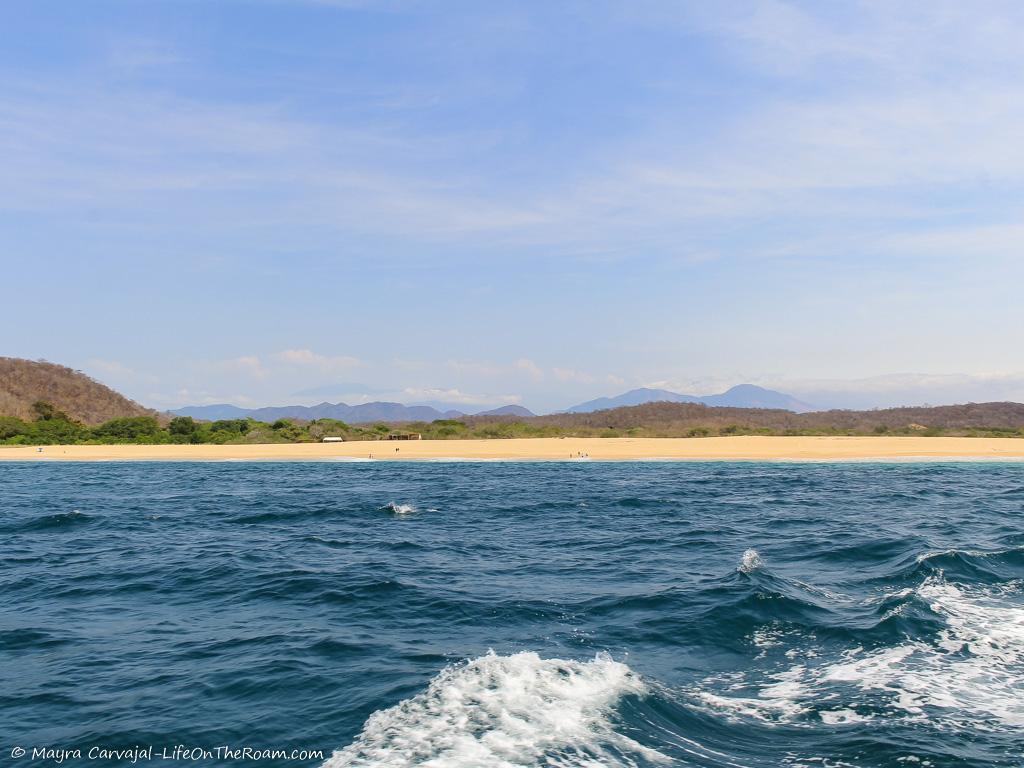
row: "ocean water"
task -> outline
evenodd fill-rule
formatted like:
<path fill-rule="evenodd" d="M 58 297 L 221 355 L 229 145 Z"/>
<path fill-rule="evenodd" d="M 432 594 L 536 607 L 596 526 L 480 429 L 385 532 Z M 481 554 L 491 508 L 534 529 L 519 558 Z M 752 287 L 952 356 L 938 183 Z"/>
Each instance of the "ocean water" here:
<path fill-rule="evenodd" d="M 31 749 L 80 749 L 65 765 L 116 763 L 87 759 L 89 748 L 237 748 L 321 751 L 322 757 L 264 758 L 260 765 L 489 767 L 532 766 L 1024 766 L 1024 466 L 1008 464 L 367 463 L 212 463 L 0 464 L 0 761 L 32 766 Z M 247 764 L 207 754 L 187 764 Z M 29 751 L 19 762 L 10 757 L 16 745 Z"/>

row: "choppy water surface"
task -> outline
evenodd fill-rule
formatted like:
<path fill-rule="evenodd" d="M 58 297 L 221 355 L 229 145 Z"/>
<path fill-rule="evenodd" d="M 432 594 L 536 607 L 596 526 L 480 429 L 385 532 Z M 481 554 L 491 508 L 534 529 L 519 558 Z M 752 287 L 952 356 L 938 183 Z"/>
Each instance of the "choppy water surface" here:
<path fill-rule="evenodd" d="M 329 766 L 1020 766 L 1024 762 L 1024 467 L 1018 465 L 916 464 L 146 464 L 0 464 L 0 748 L 43 746 L 245 745 L 323 750 Z"/>

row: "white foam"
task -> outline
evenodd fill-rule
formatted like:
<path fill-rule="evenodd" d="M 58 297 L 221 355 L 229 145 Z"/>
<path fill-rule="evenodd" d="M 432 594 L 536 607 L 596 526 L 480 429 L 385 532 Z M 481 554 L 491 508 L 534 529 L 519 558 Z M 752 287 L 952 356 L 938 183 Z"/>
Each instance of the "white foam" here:
<path fill-rule="evenodd" d="M 616 732 L 610 718 L 613 707 L 624 695 L 646 693 L 644 682 L 625 665 L 602 653 L 589 662 L 540 658 L 536 653 L 523 652 L 507 656 L 489 655 L 443 670 L 423 692 L 393 707 L 372 714 L 356 741 L 327 760 L 324 768 L 404 768 L 411 765 L 427 768 L 516 768 L 537 763 L 565 768 L 580 766 L 635 766 L 631 753 L 648 761 L 668 760 L 664 756 Z"/>
<path fill-rule="evenodd" d="M 1008 730 L 1024 728 L 1024 607 L 1019 600 L 1021 584 L 1013 583 L 999 587 L 967 587 L 947 583 L 940 577 L 931 577 L 914 591 L 947 623 L 932 641 L 917 640 L 866 652 L 862 647 L 853 648 L 815 664 L 814 659 L 821 651 L 811 648 L 784 655 L 804 657 L 802 663 L 769 673 L 759 680 L 750 681 L 745 674 L 733 679 L 708 679 L 693 698 L 719 711 L 769 722 L 794 722 L 814 709 L 827 724 L 855 723 L 863 718 L 857 707 L 884 708 L 894 716 L 927 721 L 938 727 Z M 762 651 L 759 659 L 772 647 L 759 635 L 752 638 Z M 711 684 L 724 692 L 708 693 Z"/>
<path fill-rule="evenodd" d="M 402 504 L 394 502 L 389 502 L 384 508 L 390 511 L 397 516 L 405 516 L 413 514 L 418 511 L 412 504 Z"/>
<path fill-rule="evenodd" d="M 943 710 L 952 720 L 967 715 L 976 721 L 997 721 L 1007 726 L 1024 728 L 1024 605 L 1008 600 L 1007 589 L 962 588 L 933 577 L 917 590 L 919 596 L 929 602 L 931 609 L 945 618 L 946 624 L 934 644 L 917 641 L 867 654 L 860 658 L 850 656 L 826 669 L 822 680 L 853 683 L 862 691 L 879 691 L 891 694 L 893 706 L 910 715 L 924 718 L 927 708 Z"/>
<path fill-rule="evenodd" d="M 746 717 L 768 722 L 793 721 L 808 711 L 809 707 L 804 700 L 808 698 L 809 692 L 802 679 L 806 673 L 805 667 L 799 665 L 772 675 L 771 682 L 760 687 L 750 696 L 737 695 L 732 692 L 750 689 L 741 680 L 728 687 L 730 692 L 723 695 L 715 694 L 703 689 L 694 692 L 695 698 L 711 708 L 735 717 Z"/>
<path fill-rule="evenodd" d="M 838 709 L 836 710 L 825 710 L 818 713 L 822 721 L 827 724 L 843 724 L 861 722 L 870 719 L 870 716 L 864 716 L 851 709 Z"/>
<path fill-rule="evenodd" d="M 744 573 L 751 573 L 758 570 L 764 566 L 764 561 L 755 549 L 750 548 L 745 551 L 742 556 L 739 570 Z"/>
<path fill-rule="evenodd" d="M 784 756 L 784 764 L 793 768 L 861 768 L 861 766 L 851 763 L 829 757 L 821 756 L 817 756 L 801 758 L 792 753 Z"/>

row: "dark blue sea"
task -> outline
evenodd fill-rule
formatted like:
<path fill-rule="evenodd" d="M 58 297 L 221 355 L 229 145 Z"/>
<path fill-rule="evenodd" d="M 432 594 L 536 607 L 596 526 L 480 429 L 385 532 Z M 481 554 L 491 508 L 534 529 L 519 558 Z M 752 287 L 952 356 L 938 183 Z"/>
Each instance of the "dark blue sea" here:
<path fill-rule="evenodd" d="M 58 749 L 70 752 L 63 765 L 128 764 L 132 748 L 140 764 L 506 767 L 516 766 L 717 766 L 899 767 L 1024 766 L 1024 464 L 525 463 L 366 463 L 0 463 L 0 765 L 54 765 Z"/>

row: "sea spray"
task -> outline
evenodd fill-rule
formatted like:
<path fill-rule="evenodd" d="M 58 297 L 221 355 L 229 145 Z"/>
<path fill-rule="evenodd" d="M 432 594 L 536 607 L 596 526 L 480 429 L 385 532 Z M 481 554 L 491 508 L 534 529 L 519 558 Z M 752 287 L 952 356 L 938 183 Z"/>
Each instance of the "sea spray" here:
<path fill-rule="evenodd" d="M 381 509 L 388 511 L 397 516 L 408 516 L 414 514 L 418 511 L 416 507 L 410 504 L 403 504 L 394 502 L 390 502 Z"/>
<path fill-rule="evenodd" d="M 738 570 L 743 573 L 751 573 L 761 569 L 764 565 L 764 561 L 755 549 L 751 548 L 744 551 Z"/>

